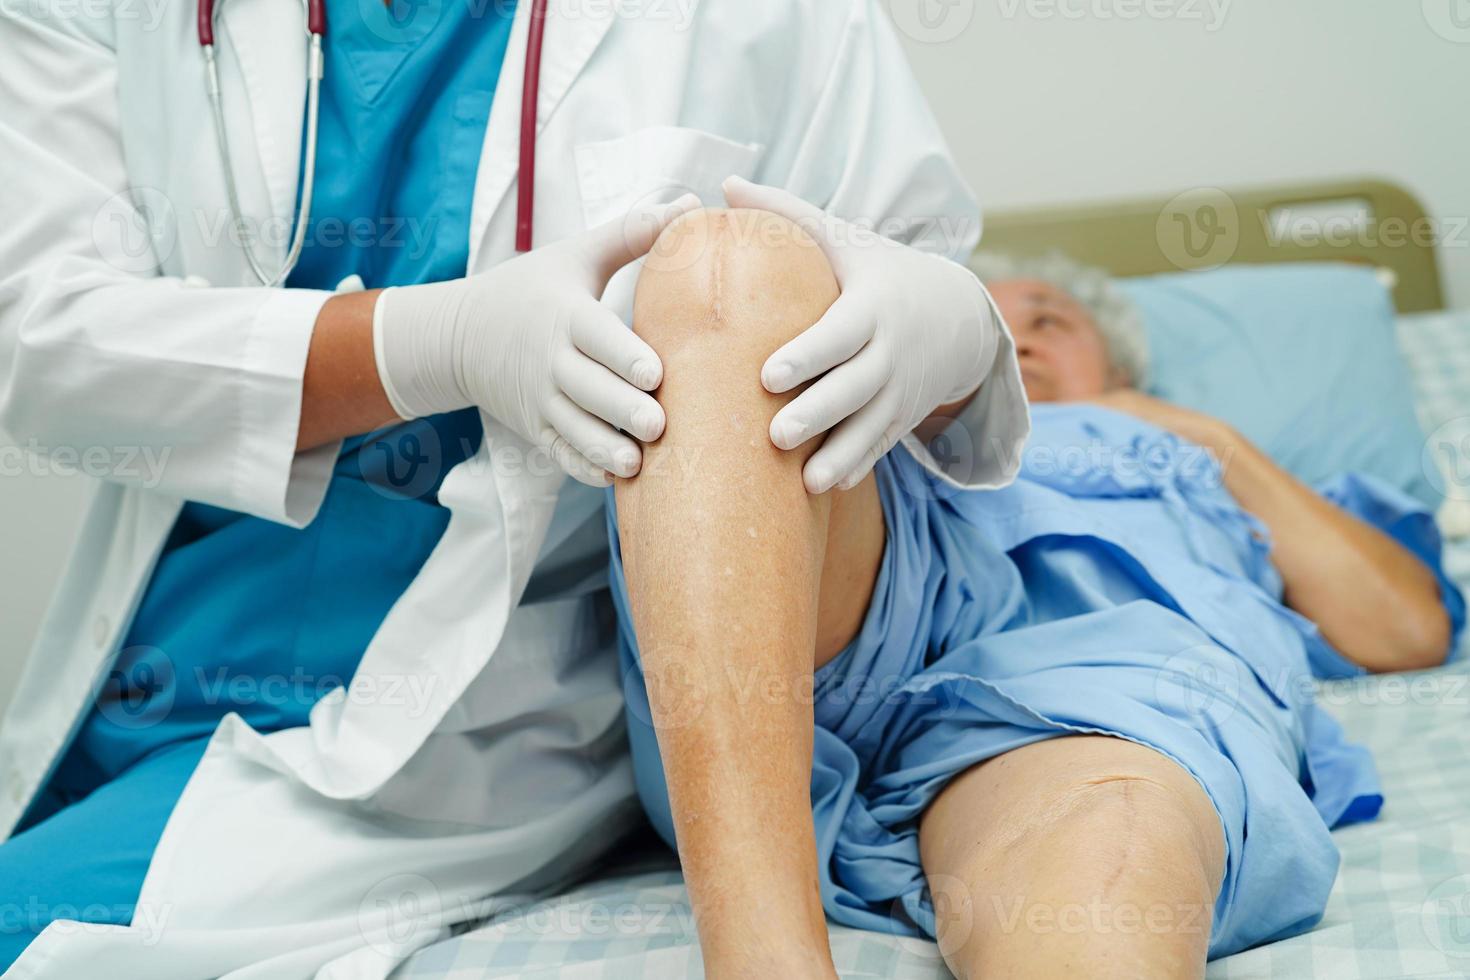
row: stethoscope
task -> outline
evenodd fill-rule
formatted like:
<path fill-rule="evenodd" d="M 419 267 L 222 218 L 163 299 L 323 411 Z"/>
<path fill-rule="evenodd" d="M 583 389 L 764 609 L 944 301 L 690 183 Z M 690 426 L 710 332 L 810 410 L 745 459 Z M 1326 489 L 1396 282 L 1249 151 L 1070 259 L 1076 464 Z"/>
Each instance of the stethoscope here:
<path fill-rule="evenodd" d="M 231 165 L 214 44 L 215 0 L 197 0 L 197 31 L 205 63 L 207 88 L 224 175 L 231 216 L 244 253 L 254 275 L 263 286 L 281 285 L 298 263 L 304 244 L 314 187 L 320 101 L 320 86 L 324 73 L 323 41 L 326 30 L 325 0 L 304 0 L 308 46 L 306 126 L 301 187 L 292 240 L 283 264 L 273 276 L 268 273 L 257 258 L 239 204 L 238 190 Z M 515 249 L 523 253 L 531 249 L 534 190 L 535 132 L 541 56 L 547 0 L 532 0 L 524 73 L 520 123 L 519 169 Z"/>

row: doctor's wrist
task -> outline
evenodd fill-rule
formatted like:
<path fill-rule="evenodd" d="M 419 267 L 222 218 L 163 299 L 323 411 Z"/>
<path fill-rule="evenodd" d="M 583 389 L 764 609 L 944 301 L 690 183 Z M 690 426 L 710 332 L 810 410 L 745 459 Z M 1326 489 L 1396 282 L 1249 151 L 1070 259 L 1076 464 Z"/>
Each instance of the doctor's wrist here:
<path fill-rule="evenodd" d="M 412 419 L 466 408 L 473 403 L 463 384 L 459 310 L 463 288 L 462 280 L 383 289 L 373 310 L 371 334 L 375 368 L 386 398 L 399 418 Z"/>
<path fill-rule="evenodd" d="M 386 396 L 375 369 L 371 322 L 378 291 L 362 291 L 332 295 L 321 307 L 313 326 L 303 372 L 296 449 L 299 453 L 354 435 L 364 433 L 396 420 L 392 404 Z"/>
<path fill-rule="evenodd" d="M 970 401 L 990 372 L 998 353 L 1000 333 L 1004 328 L 998 311 L 988 291 L 975 273 L 966 266 L 945 257 L 934 256 L 946 264 L 959 281 L 958 288 L 966 292 L 972 305 L 972 313 L 966 320 L 967 330 L 960 342 L 961 349 L 955 351 L 953 363 L 964 365 L 959 382 L 947 395 L 942 406 L 957 411 Z"/>

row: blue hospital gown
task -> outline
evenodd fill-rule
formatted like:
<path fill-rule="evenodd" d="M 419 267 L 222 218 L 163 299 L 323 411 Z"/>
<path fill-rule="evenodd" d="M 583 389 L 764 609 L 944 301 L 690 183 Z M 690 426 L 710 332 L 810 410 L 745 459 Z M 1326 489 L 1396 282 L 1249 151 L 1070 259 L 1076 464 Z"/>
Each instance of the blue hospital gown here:
<path fill-rule="evenodd" d="M 933 937 L 936 919 L 919 860 L 917 819 L 952 778 L 979 762 L 1035 741 L 1073 733 L 1107 733 L 1151 746 L 1180 764 L 1204 786 L 1220 816 L 1227 843 L 1227 869 L 1213 914 L 1212 958 L 1305 930 L 1319 920 L 1339 862 L 1328 828 L 1375 817 L 1383 800 L 1373 762 L 1313 700 L 1312 675 L 1337 676 L 1357 670 L 1328 646 L 1312 623 L 1286 608 L 1263 526 L 1234 503 L 1213 460 L 1199 448 L 1136 419 L 1091 405 L 1046 405 L 1033 408 L 1033 433 L 1017 483 L 1000 491 L 957 491 L 935 480 L 900 448 L 875 468 L 887 529 L 886 551 L 860 635 L 816 673 L 812 798 L 824 907 L 832 921 L 863 929 Z M 672 847 L 674 834 L 621 568 L 615 513 L 608 509 L 628 722 L 640 797 L 656 829 Z M 1457 635 L 1465 619 L 1464 601 L 1440 568 L 1438 530 L 1416 501 L 1374 480 L 1350 474 L 1320 489 L 1331 501 L 1393 535 L 1435 570 Z"/>

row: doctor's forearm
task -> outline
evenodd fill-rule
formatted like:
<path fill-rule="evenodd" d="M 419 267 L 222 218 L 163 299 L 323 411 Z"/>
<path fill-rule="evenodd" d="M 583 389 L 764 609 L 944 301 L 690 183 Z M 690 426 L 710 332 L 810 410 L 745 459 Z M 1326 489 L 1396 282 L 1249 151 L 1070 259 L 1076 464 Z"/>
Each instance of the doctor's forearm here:
<path fill-rule="evenodd" d="M 373 309 L 381 290 L 335 295 L 324 304 L 313 329 L 304 375 L 301 410 L 296 449 L 301 452 L 375 429 L 398 419 L 385 393 L 376 366 L 373 339 Z"/>

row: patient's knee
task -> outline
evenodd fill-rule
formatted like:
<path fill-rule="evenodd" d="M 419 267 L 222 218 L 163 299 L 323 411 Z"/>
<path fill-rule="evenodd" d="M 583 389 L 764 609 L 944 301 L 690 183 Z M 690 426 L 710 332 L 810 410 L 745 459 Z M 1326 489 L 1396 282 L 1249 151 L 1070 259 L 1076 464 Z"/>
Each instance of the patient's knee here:
<path fill-rule="evenodd" d="M 1224 836 L 1213 804 L 1199 783 L 1179 764 L 1152 749 L 1121 739 L 1099 736 L 1076 736 L 1033 745 L 1026 759 L 1013 760 L 1028 773 L 996 771 L 996 788 L 1007 787 L 1011 793 L 1029 782 L 1031 791 L 1019 793 L 993 831 L 977 844 L 994 861 L 1028 861 L 1061 848 L 1075 856 L 1074 876 L 1097 884 L 1120 881 L 1130 868 L 1168 863 L 1181 876 L 1192 873 L 1200 885 L 1214 891 L 1223 873 L 1225 854 Z M 1064 842 L 1087 840 L 1089 845 L 1079 853 Z M 999 758 L 986 765 L 1013 761 Z M 1036 773 L 1038 763 L 1047 768 Z"/>
<path fill-rule="evenodd" d="M 1087 866 L 1077 868 L 1079 875 L 1092 878 L 1100 886 L 1118 882 L 1135 867 L 1169 863 L 1181 878 L 1190 877 L 1213 894 L 1223 873 L 1224 839 L 1214 807 L 1201 787 L 1192 778 L 1174 764 L 1161 758 L 1157 764 L 1114 763 L 1067 782 L 1060 792 L 1013 828 L 1023 850 L 1028 844 L 1046 848 L 1046 842 L 1080 836 L 1092 842 L 1081 859 Z"/>
<path fill-rule="evenodd" d="M 705 208 L 685 214 L 664 230 L 649 255 L 639 279 L 634 308 L 634 328 L 668 361 L 694 351 L 728 369 L 755 361 L 757 383 L 760 364 L 775 349 L 820 318 L 839 293 L 835 277 L 822 249 L 796 224 L 772 212 L 746 209 Z"/>
<path fill-rule="evenodd" d="M 634 301 L 634 330 L 654 348 L 663 362 L 663 380 L 655 396 L 665 408 L 667 422 L 662 437 L 645 451 L 643 473 L 667 464 L 674 444 L 699 453 L 700 465 L 712 472 L 772 475 L 775 469 L 792 471 L 795 486 L 800 486 L 799 466 L 818 446 L 815 439 L 794 452 L 782 452 L 769 441 L 768 428 L 776 412 L 802 389 L 776 395 L 761 386 L 761 368 L 771 353 L 819 319 L 839 293 L 834 274 L 820 247 L 793 222 L 769 212 L 740 209 L 701 209 L 681 217 L 664 230 L 644 265 Z"/>

